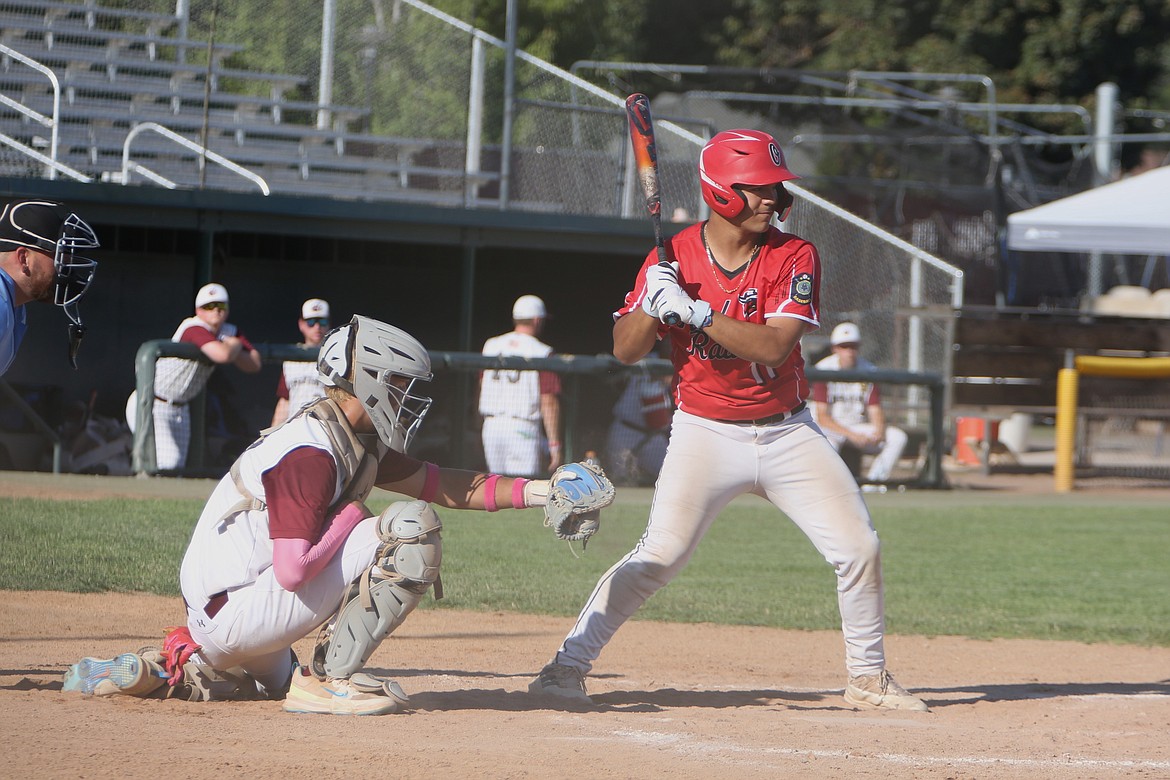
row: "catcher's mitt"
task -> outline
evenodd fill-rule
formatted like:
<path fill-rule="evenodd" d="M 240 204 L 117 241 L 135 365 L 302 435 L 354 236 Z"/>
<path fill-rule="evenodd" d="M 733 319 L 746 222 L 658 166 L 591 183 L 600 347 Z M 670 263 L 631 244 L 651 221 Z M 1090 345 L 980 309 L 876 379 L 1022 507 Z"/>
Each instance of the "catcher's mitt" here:
<path fill-rule="evenodd" d="M 548 500 L 545 509 L 545 525 L 552 527 L 558 538 L 570 541 L 582 541 L 584 545 L 593 534 L 597 532 L 600 522 L 600 510 L 614 502 L 615 488 L 599 466 L 586 462 L 564 464 L 554 472 L 550 480 Z"/>

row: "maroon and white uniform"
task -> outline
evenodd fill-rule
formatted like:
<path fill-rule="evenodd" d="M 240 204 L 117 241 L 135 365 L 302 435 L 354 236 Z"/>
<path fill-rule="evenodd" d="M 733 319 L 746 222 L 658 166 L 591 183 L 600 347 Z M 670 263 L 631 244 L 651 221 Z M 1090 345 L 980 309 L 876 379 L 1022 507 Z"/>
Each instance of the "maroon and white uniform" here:
<path fill-rule="evenodd" d="M 300 361 L 285 361 L 282 366 L 282 370 L 277 389 L 277 398 L 288 401 L 288 413 L 290 417 L 303 407 L 325 396 L 323 384 L 320 379 L 316 363 Z"/>
<path fill-rule="evenodd" d="M 839 425 L 870 437 L 878 429 L 869 418 L 869 407 L 879 407 L 881 402 L 879 386 L 871 382 L 818 382 L 813 387 L 813 400 L 828 405 L 830 415 Z M 881 441 L 860 449 L 865 454 L 875 455 L 866 474 L 867 482 L 882 482 L 889 479 L 908 442 L 908 436 L 902 429 L 887 424 Z M 817 363 L 815 368 L 825 370 L 841 370 L 839 356 L 833 353 Z M 825 434 L 834 447 L 839 451 L 847 440 L 845 436 L 826 430 Z M 876 365 L 858 356 L 856 366 L 857 370 L 876 370 Z"/>
<path fill-rule="evenodd" d="M 291 670 L 291 646 L 334 614 L 348 585 L 373 564 L 380 540 L 376 530 L 377 517 L 360 519 L 321 570 L 293 591 L 280 585 L 274 565 L 274 539 L 301 539 L 315 546 L 329 530 L 337 504 L 352 476 L 347 470 L 344 437 L 330 436 L 324 421 L 304 412 L 257 441 L 243 453 L 233 471 L 221 479 L 204 508 L 184 556 L 180 574 L 181 591 L 188 610 L 188 626 L 205 663 L 220 670 L 240 665 L 266 687 L 277 688 L 287 681 Z M 397 481 L 418 470 L 422 462 L 391 450 L 380 462 L 376 482 Z"/>
<path fill-rule="evenodd" d="M 541 396 L 560 394 L 560 379 L 555 373 L 530 370 L 504 369 L 491 369 L 482 371 L 479 410 L 483 418 L 482 441 L 488 470 L 502 475 L 533 477 L 542 471 L 542 461 L 548 449 L 541 409 Z M 486 356 L 517 356 L 531 358 L 544 358 L 552 354 L 552 347 L 527 333 L 510 332 L 487 339 L 481 353 Z"/>
<path fill-rule="evenodd" d="M 735 497 L 749 492 L 766 498 L 796 523 L 837 572 L 839 602 L 846 643 L 846 664 L 851 675 L 876 674 L 884 669 L 882 593 L 878 541 L 855 480 L 804 407 L 809 390 L 799 345 L 781 366 L 773 368 L 736 357 L 697 328 L 685 326 L 658 329 L 671 343 L 676 405 L 669 443 L 652 502 L 647 529 L 635 548 L 602 576 L 554 660 L 585 673 L 621 624 L 681 570 L 720 511 Z M 688 295 L 733 319 L 762 324 L 774 317 L 796 318 L 810 331 L 819 327 L 820 262 L 814 245 L 796 236 L 769 227 L 757 258 L 730 277 L 710 261 L 701 236 L 701 225 L 691 226 L 667 241 L 667 251 L 680 264 L 679 283 Z M 646 270 L 656 263 L 657 255 L 651 251 L 616 317 L 633 316 L 646 291 Z"/>
<path fill-rule="evenodd" d="M 156 362 L 153 414 L 157 469 L 162 470 L 175 470 L 185 467 L 191 432 L 191 421 L 188 403 L 204 389 L 216 365 L 201 361 L 170 357 L 163 357 Z M 245 350 L 250 351 L 253 346 L 234 324 L 224 323 L 218 333 L 214 333 L 209 325 L 197 317 L 191 317 L 181 321 L 172 338 L 173 342 L 190 343 L 200 348 L 209 342 L 233 336 L 239 337 Z"/>

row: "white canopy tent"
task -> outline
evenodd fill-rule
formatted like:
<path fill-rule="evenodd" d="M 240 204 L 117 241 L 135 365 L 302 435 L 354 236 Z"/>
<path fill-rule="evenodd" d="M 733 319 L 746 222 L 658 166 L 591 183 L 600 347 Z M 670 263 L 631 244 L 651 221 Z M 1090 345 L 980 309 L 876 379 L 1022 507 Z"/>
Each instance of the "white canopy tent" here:
<path fill-rule="evenodd" d="M 1008 216 L 1008 247 L 1013 250 L 1152 255 L 1170 255 L 1170 167 L 1162 167 Z"/>

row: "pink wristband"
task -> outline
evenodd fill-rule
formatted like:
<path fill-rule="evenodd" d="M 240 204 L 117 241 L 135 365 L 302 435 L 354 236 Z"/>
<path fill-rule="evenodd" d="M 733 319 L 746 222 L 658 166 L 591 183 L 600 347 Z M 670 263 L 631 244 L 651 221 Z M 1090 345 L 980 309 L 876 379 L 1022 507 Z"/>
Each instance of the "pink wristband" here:
<path fill-rule="evenodd" d="M 423 501 L 429 503 L 434 499 L 437 494 L 439 485 L 439 468 L 435 463 L 425 462 L 426 476 L 423 488 L 418 498 Z"/>
<path fill-rule="evenodd" d="M 513 507 L 518 509 L 528 507 L 524 495 L 524 489 L 530 480 L 522 478 L 518 478 L 514 480 L 512 487 L 512 501 Z"/>
<path fill-rule="evenodd" d="M 496 474 L 492 474 L 485 479 L 484 488 L 484 502 L 486 511 L 491 512 L 496 512 L 499 508 L 496 503 L 495 494 L 496 485 L 500 477 Z"/>

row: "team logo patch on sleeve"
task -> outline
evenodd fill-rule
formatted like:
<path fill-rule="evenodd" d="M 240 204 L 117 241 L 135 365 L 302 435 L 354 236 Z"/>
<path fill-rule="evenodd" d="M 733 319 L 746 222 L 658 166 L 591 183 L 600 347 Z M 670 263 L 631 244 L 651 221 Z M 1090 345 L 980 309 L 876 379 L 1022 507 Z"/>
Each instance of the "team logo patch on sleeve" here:
<path fill-rule="evenodd" d="M 813 279 L 810 273 L 801 273 L 793 278 L 791 285 L 790 298 L 795 302 L 802 305 L 808 305 L 812 303 L 813 285 Z"/>
<path fill-rule="evenodd" d="M 739 294 L 738 299 L 742 311 L 745 318 L 749 319 L 754 316 L 758 308 L 758 288 L 750 288 Z"/>

